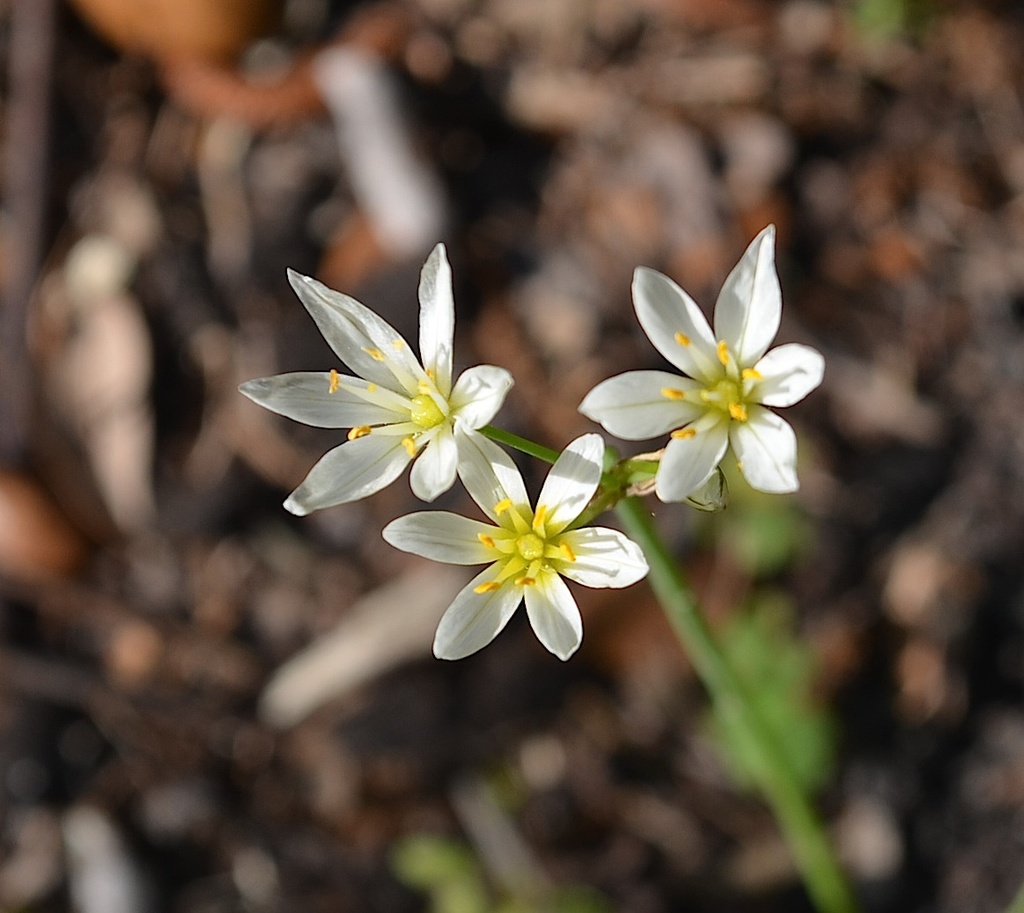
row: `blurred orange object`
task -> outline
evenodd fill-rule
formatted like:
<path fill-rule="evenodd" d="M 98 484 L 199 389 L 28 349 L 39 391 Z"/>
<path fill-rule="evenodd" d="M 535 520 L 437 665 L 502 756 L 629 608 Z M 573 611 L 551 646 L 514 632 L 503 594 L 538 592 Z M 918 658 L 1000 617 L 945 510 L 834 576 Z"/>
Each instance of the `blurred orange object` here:
<path fill-rule="evenodd" d="M 71 574 L 83 564 L 87 554 L 87 546 L 83 537 L 66 519 L 46 490 L 23 473 L 0 469 L 0 573 L 16 580 L 31 583 Z"/>
<path fill-rule="evenodd" d="M 121 50 L 143 54 L 162 60 L 197 59 L 224 63 L 233 61 L 252 42 L 270 33 L 277 27 L 282 12 L 283 0 L 71 0 L 72 6 L 105 38 Z"/>

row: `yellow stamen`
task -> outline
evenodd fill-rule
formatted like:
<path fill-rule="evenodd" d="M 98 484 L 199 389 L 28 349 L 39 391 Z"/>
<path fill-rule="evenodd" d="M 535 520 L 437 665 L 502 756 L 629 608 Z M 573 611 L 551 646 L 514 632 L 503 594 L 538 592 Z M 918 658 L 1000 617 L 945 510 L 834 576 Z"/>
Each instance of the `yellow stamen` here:
<path fill-rule="evenodd" d="M 493 581 L 489 581 L 474 587 L 474 592 L 478 594 L 482 594 L 494 591 L 500 589 L 500 583 Z"/>
<path fill-rule="evenodd" d="M 741 373 L 741 378 L 744 380 L 762 380 L 763 376 L 760 372 L 753 368 L 744 368 Z"/>
<path fill-rule="evenodd" d="M 417 387 L 419 394 L 424 395 L 429 395 L 431 391 L 431 384 L 426 380 L 422 379 L 418 381 Z"/>
<path fill-rule="evenodd" d="M 436 371 L 432 368 L 426 368 L 425 372 L 428 378 L 433 382 L 436 378 Z"/>
<path fill-rule="evenodd" d="M 512 502 L 510 498 L 505 498 L 497 503 L 494 508 L 495 514 L 499 516 L 512 508 Z"/>
<path fill-rule="evenodd" d="M 727 343 L 724 341 L 719 341 L 717 345 L 717 357 L 723 366 L 728 366 L 729 360 L 729 352 Z"/>
<path fill-rule="evenodd" d="M 728 410 L 731 417 L 735 420 L 741 422 L 746 422 L 748 418 L 747 409 L 742 403 L 731 402 L 728 406 Z"/>
<path fill-rule="evenodd" d="M 577 559 L 571 547 L 567 542 L 561 542 L 558 547 L 568 561 L 573 562 Z"/>
<path fill-rule="evenodd" d="M 515 580 L 515 584 L 519 586 L 531 586 L 536 584 L 536 578 L 528 576 L 524 576 Z"/>
<path fill-rule="evenodd" d="M 329 393 L 332 394 L 336 393 L 339 387 L 340 381 L 340 375 L 333 367 L 330 372 L 329 385 Z"/>
<path fill-rule="evenodd" d="M 407 436 L 400 441 L 410 457 L 415 457 L 417 452 L 416 444 L 414 440 L 411 436 Z"/>
<path fill-rule="evenodd" d="M 662 396 L 670 400 L 683 400 L 687 397 L 685 391 L 678 389 L 665 387 L 667 388 L 662 388 L 660 392 Z"/>
<path fill-rule="evenodd" d="M 490 536 L 484 533 L 479 533 L 478 536 L 479 541 L 487 547 L 490 548 L 494 548 L 495 544 L 494 539 Z"/>
<path fill-rule="evenodd" d="M 691 339 L 682 332 L 677 332 L 674 334 L 674 338 L 677 344 L 686 347 L 691 345 Z"/>
<path fill-rule="evenodd" d="M 544 524 L 547 511 L 547 505 L 538 505 L 532 524 L 534 531 L 539 533 L 543 533 Z"/>
<path fill-rule="evenodd" d="M 366 388 L 367 392 L 373 393 L 377 391 L 378 387 L 375 383 L 368 383 Z"/>
<path fill-rule="evenodd" d="M 689 427 L 680 429 L 673 431 L 669 436 L 676 439 L 687 439 L 695 437 L 697 433 L 695 429 Z"/>
<path fill-rule="evenodd" d="M 352 428 L 347 435 L 347 439 L 350 441 L 369 435 L 372 430 L 370 426 L 365 425 Z"/>
<path fill-rule="evenodd" d="M 381 362 L 385 361 L 385 356 L 378 348 L 370 348 L 364 347 L 363 351 L 376 361 Z"/>
<path fill-rule="evenodd" d="M 399 350 L 404 349 L 404 342 L 399 339 L 394 339 L 391 344 L 394 349 Z"/>

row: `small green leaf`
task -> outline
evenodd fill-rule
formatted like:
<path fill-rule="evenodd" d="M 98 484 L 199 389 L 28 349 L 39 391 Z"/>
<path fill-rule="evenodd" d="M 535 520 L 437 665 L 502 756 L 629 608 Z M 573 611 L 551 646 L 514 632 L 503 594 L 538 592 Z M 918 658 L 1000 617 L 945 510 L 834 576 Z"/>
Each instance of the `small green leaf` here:
<path fill-rule="evenodd" d="M 793 629 L 791 606 L 785 596 L 778 594 L 763 595 L 749 612 L 738 614 L 721 633 L 721 646 L 729 662 L 744 681 L 759 714 L 773 732 L 794 777 L 805 792 L 812 793 L 827 782 L 832 770 L 836 726 L 825 708 L 818 706 L 813 697 L 815 662 L 810 648 L 797 637 Z M 713 707 L 709 729 L 739 784 L 750 787 L 756 782 L 761 760 L 743 725 L 722 708 Z"/>
<path fill-rule="evenodd" d="M 391 852 L 391 869 L 397 878 L 410 887 L 425 891 L 447 884 L 471 878 L 479 878 L 479 868 L 474 856 L 462 843 L 449 838 L 426 834 L 413 834 L 403 838 L 396 843 Z"/>

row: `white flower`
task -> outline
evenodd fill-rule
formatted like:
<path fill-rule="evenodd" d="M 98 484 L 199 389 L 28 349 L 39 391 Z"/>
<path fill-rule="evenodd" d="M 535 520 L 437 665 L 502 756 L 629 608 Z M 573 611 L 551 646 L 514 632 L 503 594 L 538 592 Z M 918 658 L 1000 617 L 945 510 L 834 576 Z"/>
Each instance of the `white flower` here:
<path fill-rule="evenodd" d="M 289 271 L 289 282 L 336 354 L 357 376 L 342 375 L 337 371 L 292 373 L 248 381 L 240 386 L 241 392 L 267 409 L 315 427 L 350 428 L 347 442 L 327 452 L 285 502 L 285 508 L 298 515 L 367 497 L 393 482 L 414 459 L 410 482 L 416 496 L 429 502 L 453 485 L 458 461 L 454 428 L 471 432 L 486 425 L 500 409 L 513 378 L 504 368 L 487 365 L 468 369 L 452 384 L 454 313 L 451 273 L 443 245 L 437 244 L 424 265 L 419 283 L 421 365 L 402 336 L 378 315 L 350 297 L 330 289 L 311 278 Z"/>
<path fill-rule="evenodd" d="M 456 597 L 441 620 L 434 641 L 434 654 L 441 659 L 459 659 L 485 647 L 504 627 L 524 598 L 529 620 L 542 645 L 564 661 L 575 652 L 582 640 L 582 624 L 578 608 L 562 576 L 589 587 L 627 587 L 644 577 L 649 567 L 640 548 L 619 531 L 599 527 L 571 528 L 594 494 L 601 478 L 604 444 L 599 434 L 587 434 L 572 442 L 553 465 L 541 490 L 536 510 L 531 508 L 522 477 L 505 451 L 481 435 L 469 436 L 459 433 L 459 473 L 468 492 L 493 523 L 487 523 L 447 512 L 427 511 L 400 517 L 383 529 L 384 539 L 397 548 L 440 562 L 462 565 L 489 564 Z"/>
<path fill-rule="evenodd" d="M 774 226 L 768 226 L 755 238 L 724 283 L 715 308 L 714 332 L 694 301 L 671 280 L 654 270 L 638 268 L 633 283 L 634 306 L 641 325 L 658 351 L 688 377 L 655 370 L 629 372 L 603 381 L 586 396 L 579 410 L 621 439 L 641 440 L 672 432 L 656 474 L 656 493 L 662 501 L 681 501 L 708 481 L 731 444 L 744 477 L 755 489 L 778 493 L 796 491 L 796 438 L 791 425 L 766 407 L 785 407 L 797 402 L 821 383 L 825 361 L 818 351 L 800 344 L 786 344 L 767 351 L 777 332 L 781 315 L 781 292 L 774 264 Z"/>

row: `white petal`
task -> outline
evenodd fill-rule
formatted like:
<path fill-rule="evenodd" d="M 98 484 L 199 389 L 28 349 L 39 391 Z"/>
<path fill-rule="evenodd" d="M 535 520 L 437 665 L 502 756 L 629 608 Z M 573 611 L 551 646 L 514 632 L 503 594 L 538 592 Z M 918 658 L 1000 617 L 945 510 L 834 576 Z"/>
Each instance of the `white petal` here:
<path fill-rule="evenodd" d="M 479 429 L 491 421 L 503 404 L 508 391 L 513 384 L 512 375 L 505 369 L 490 365 L 483 365 L 469 368 L 460 375 L 451 393 L 450 403 L 454 416 L 469 429 Z"/>
<path fill-rule="evenodd" d="M 452 660 L 460 659 L 477 651 L 491 642 L 506 625 L 522 599 L 521 589 L 509 583 L 492 592 L 476 593 L 474 588 L 494 578 L 496 571 L 489 567 L 475 577 L 455 598 L 440 621 L 434 638 L 433 651 L 436 658 Z"/>
<path fill-rule="evenodd" d="M 563 533 L 561 540 L 568 543 L 577 560 L 559 565 L 559 572 L 569 579 L 586 586 L 597 588 L 621 588 L 629 586 L 643 578 L 648 573 L 648 565 L 641 548 L 622 533 L 616 530 L 600 527 L 588 527 Z"/>
<path fill-rule="evenodd" d="M 605 380 L 589 392 L 578 408 L 581 413 L 601 425 L 610 433 L 624 440 L 641 440 L 660 436 L 693 420 L 704 410 L 700 407 L 683 399 L 670 399 L 661 391 L 672 390 L 696 398 L 702 386 L 695 381 L 666 372 L 650 370 L 628 372 Z"/>
<path fill-rule="evenodd" d="M 314 466 L 304 480 L 284 502 L 285 508 L 299 517 L 320 509 L 365 498 L 385 487 L 397 478 L 411 459 L 397 436 L 372 433 L 343 444 L 327 452 Z"/>
<path fill-rule="evenodd" d="M 498 517 L 494 509 L 497 504 L 508 498 L 516 506 L 529 505 L 529 500 L 521 474 L 509 456 L 502 448 L 479 432 L 457 426 L 455 430 L 455 437 L 458 448 L 458 474 L 471 497 L 490 518 L 497 523 Z"/>
<path fill-rule="evenodd" d="M 415 395 L 418 381 L 425 375 L 407 343 L 391 325 L 355 299 L 329 288 L 310 277 L 288 270 L 288 278 L 297 295 L 316 322 L 325 339 L 338 356 L 358 375 L 386 387 L 394 389 L 398 383 L 407 394 Z M 379 357 L 373 357 L 370 352 L 376 353 Z"/>
<path fill-rule="evenodd" d="M 659 272 L 641 267 L 636 270 L 632 287 L 634 306 L 639 321 L 652 343 L 667 360 L 689 376 L 709 382 L 724 376 L 724 369 L 717 357 L 716 342 L 706 319 L 693 299 L 674 282 Z"/>
<path fill-rule="evenodd" d="M 731 444 L 739 462 L 742 474 L 753 488 L 770 493 L 786 493 L 796 491 L 799 486 L 796 470 L 797 445 L 795 433 L 787 421 L 762 406 L 754 406 L 749 409 L 747 423 L 732 422 L 730 432 Z"/>
<path fill-rule="evenodd" d="M 399 413 L 386 407 L 370 403 L 353 393 L 340 387 L 330 394 L 331 378 L 327 372 L 296 372 L 251 380 L 240 385 L 239 391 L 256 403 L 273 412 L 314 427 L 337 428 L 379 424 L 394 421 Z M 363 382 L 353 378 L 341 377 L 346 381 Z"/>
<path fill-rule="evenodd" d="M 560 531 L 579 515 L 587 505 L 597 489 L 603 471 L 604 441 L 599 434 L 592 433 L 580 436 L 569 444 L 562 452 L 548 473 L 537 501 L 539 511 L 542 505 L 547 509 L 546 525 L 549 535 Z"/>
<path fill-rule="evenodd" d="M 687 438 L 670 438 L 656 475 L 656 493 L 663 502 L 681 501 L 704 484 L 714 471 L 724 455 L 728 445 L 728 421 L 724 419 L 715 425 L 699 431 L 695 436 Z"/>
<path fill-rule="evenodd" d="M 449 512 L 437 511 L 421 511 L 399 517 L 383 528 L 382 535 L 387 542 L 397 549 L 447 564 L 466 565 L 490 563 L 494 560 L 494 552 L 481 542 L 480 535 L 488 535 L 494 531 L 494 526 Z"/>
<path fill-rule="evenodd" d="M 454 328 L 455 318 L 451 271 L 443 244 L 437 244 L 429 256 L 421 272 L 419 287 L 420 312 L 419 316 L 420 354 L 425 368 L 433 371 L 435 384 L 445 398 L 451 393 Z"/>
<path fill-rule="evenodd" d="M 780 407 L 790 406 L 802 399 L 819 385 L 823 379 L 825 364 L 823 356 L 813 348 L 795 343 L 773 348 L 754 367 L 763 378 L 752 392 L 759 402 L 769 406 Z"/>
<path fill-rule="evenodd" d="M 578 648 L 582 640 L 582 621 L 578 607 L 567 586 L 558 574 L 549 571 L 533 585 L 523 587 L 528 616 L 533 629 L 543 646 L 563 661 L 568 659 Z"/>
<path fill-rule="evenodd" d="M 458 455 L 453 433 L 449 424 L 438 426 L 436 434 L 419 453 L 412 467 L 410 478 L 411 487 L 415 495 L 423 501 L 432 501 L 441 494 L 451 488 L 456 478 Z"/>
<path fill-rule="evenodd" d="M 716 304 L 714 320 L 716 338 L 727 342 L 742 367 L 753 365 L 767 350 L 778 330 L 781 316 L 781 291 L 774 263 L 775 227 L 770 224 L 753 240 L 724 283 Z"/>

